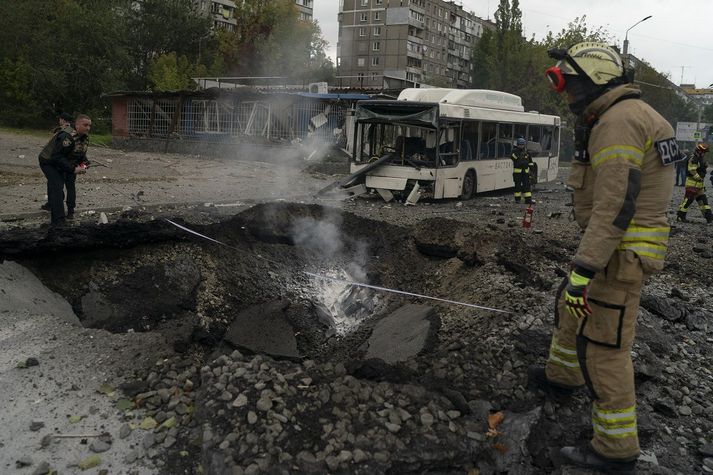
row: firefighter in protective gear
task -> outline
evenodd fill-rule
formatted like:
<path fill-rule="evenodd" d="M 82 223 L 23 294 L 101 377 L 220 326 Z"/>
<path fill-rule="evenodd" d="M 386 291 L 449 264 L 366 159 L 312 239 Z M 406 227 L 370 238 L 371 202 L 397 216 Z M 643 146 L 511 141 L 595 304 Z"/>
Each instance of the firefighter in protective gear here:
<path fill-rule="evenodd" d="M 688 163 L 685 185 L 685 193 L 684 198 L 679 207 L 677 214 L 677 221 L 687 222 L 686 216 L 689 208 L 695 199 L 698 203 L 699 209 L 708 223 L 713 222 L 713 213 L 709 204 L 705 191 L 704 181 L 707 170 L 707 164 L 705 159 L 705 155 L 709 150 L 709 145 L 701 143 L 697 145 L 693 154 Z"/>
<path fill-rule="evenodd" d="M 637 431 L 633 365 L 630 352 L 633 343 L 642 283 L 647 276 L 663 268 L 669 233 L 666 211 L 673 191 L 674 163 L 680 156 L 673 129 L 665 119 L 641 99 L 639 88 L 631 84 L 618 52 L 603 43 L 583 42 L 566 49 L 549 50 L 550 56 L 560 61 L 545 73 L 557 92 L 566 92 L 570 109 L 578 115 L 575 140 L 576 150 L 567 185 L 573 189 L 573 202 L 576 220 L 584 231 L 569 274 L 558 290 L 555 312 L 555 328 L 545 369 L 532 367 L 530 375 L 534 384 L 570 390 L 586 385 L 593 398 L 592 418 L 593 438 L 585 447 L 565 447 L 560 451 L 568 462 L 609 473 L 633 471 L 640 451 Z"/>
<path fill-rule="evenodd" d="M 532 164 L 532 157 L 525 148 L 526 142 L 524 138 L 517 138 L 516 145 L 511 155 L 511 159 L 513 162 L 513 180 L 515 189 L 514 194 L 515 202 L 520 203 L 523 196 L 526 204 L 532 204 L 532 197 L 530 179 L 530 167 Z"/>

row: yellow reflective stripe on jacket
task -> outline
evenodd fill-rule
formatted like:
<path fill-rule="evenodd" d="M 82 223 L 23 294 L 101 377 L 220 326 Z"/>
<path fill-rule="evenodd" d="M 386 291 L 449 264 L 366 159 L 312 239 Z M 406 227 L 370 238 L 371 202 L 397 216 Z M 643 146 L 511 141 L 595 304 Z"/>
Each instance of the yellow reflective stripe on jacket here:
<path fill-rule="evenodd" d="M 644 152 L 637 147 L 621 145 L 613 145 L 615 146 L 606 147 L 599 151 L 592 157 L 591 162 L 592 168 L 595 169 L 607 161 L 618 158 L 622 158 L 632 163 L 638 167 L 642 167 Z"/>
<path fill-rule="evenodd" d="M 632 437 L 637 435 L 636 412 L 636 405 L 627 408 L 615 410 L 606 410 L 599 408 L 594 402 L 592 410 L 592 421 L 593 429 L 602 436 L 612 438 L 617 438 Z"/>
<path fill-rule="evenodd" d="M 649 227 L 629 226 L 626 231 L 622 241 L 645 241 L 668 242 L 668 239 L 670 231 L 670 227 Z"/>
<path fill-rule="evenodd" d="M 630 250 L 641 256 L 647 257 L 653 259 L 660 260 L 664 260 L 666 255 L 667 246 L 658 244 L 640 243 L 634 243 L 622 242 L 617 247 L 618 250 Z"/>
<path fill-rule="evenodd" d="M 632 220 L 632 224 L 628 227 L 617 248 L 620 250 L 630 250 L 641 256 L 657 260 L 664 260 L 667 252 L 667 246 L 670 229 L 668 226 L 662 227 L 651 227 L 637 226 Z"/>
<path fill-rule="evenodd" d="M 553 338 L 550 348 L 549 361 L 560 366 L 563 366 L 567 368 L 579 368 L 579 362 L 578 362 L 576 349 L 560 345 L 557 341 Z"/>

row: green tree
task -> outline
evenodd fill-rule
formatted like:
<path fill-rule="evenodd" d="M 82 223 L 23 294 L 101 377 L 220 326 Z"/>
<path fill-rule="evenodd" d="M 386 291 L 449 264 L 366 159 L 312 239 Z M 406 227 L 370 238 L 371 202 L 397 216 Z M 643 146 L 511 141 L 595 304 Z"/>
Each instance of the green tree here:
<path fill-rule="evenodd" d="M 196 7 L 197 3 L 192 0 L 126 0 L 119 15 L 120 21 L 127 33 L 128 52 L 132 62 L 132 73 L 128 78 L 129 88 L 143 90 L 149 86 L 149 66 L 155 58 L 174 52 L 178 58 L 184 56 L 193 62 L 197 61 L 202 48 L 203 57 L 210 57 L 211 20 L 199 12 Z"/>
<path fill-rule="evenodd" d="M 223 56 L 224 62 L 230 74 L 238 76 L 278 76 L 304 81 L 333 77 L 333 65 L 325 53 L 326 43 L 322 38 L 319 26 L 314 22 L 300 21 L 295 3 L 290 0 L 246 0 L 237 4 L 236 11 L 237 26 L 235 32 L 221 34 L 219 49 Z"/>
<path fill-rule="evenodd" d="M 105 114 L 106 108 L 100 95 L 123 85 L 123 75 L 128 65 L 121 29 L 117 26 L 116 13 L 124 2 L 117 0 L 98 2 L 67 0 L 7 0 L 0 3 L 0 55 L 5 70 L 0 74 L 0 107 L 3 111 L 2 122 L 20 125 L 46 125 L 59 111 L 86 112 L 96 116 Z"/>
<path fill-rule="evenodd" d="M 190 63 L 186 56 L 176 57 L 175 51 L 155 58 L 150 63 L 148 76 L 154 91 L 167 91 L 190 90 L 195 89 L 197 85 L 191 78 L 196 76 L 196 69 L 194 65 Z"/>
<path fill-rule="evenodd" d="M 709 123 L 713 123 L 713 104 L 706 106 L 702 111 L 702 121 Z"/>

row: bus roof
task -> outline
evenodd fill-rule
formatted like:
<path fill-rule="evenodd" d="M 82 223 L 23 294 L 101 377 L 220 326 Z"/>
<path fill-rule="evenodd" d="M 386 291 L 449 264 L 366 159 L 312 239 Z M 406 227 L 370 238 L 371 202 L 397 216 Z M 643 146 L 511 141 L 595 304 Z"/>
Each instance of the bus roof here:
<path fill-rule="evenodd" d="M 503 110 L 518 112 L 524 112 L 524 108 L 520 97 L 509 93 L 498 91 L 479 89 L 459 89 L 437 88 L 407 88 L 402 91 L 397 99 L 401 101 L 432 102 L 464 106 Z"/>

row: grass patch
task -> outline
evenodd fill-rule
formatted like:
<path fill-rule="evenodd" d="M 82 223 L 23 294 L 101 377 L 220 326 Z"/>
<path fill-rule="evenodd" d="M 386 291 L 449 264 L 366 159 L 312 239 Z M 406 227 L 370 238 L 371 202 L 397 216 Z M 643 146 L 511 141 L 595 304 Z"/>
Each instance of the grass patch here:
<path fill-rule="evenodd" d="M 109 134 L 90 134 L 90 146 L 93 145 L 107 146 L 108 147 L 112 145 L 112 136 Z"/>
<path fill-rule="evenodd" d="M 0 127 L 0 131 L 9 133 L 20 136 L 45 137 L 48 141 L 51 136 L 51 130 L 30 129 L 20 128 Z M 111 146 L 112 142 L 112 138 L 111 134 L 94 134 L 90 133 L 90 145 L 106 146 L 107 147 Z"/>

